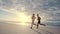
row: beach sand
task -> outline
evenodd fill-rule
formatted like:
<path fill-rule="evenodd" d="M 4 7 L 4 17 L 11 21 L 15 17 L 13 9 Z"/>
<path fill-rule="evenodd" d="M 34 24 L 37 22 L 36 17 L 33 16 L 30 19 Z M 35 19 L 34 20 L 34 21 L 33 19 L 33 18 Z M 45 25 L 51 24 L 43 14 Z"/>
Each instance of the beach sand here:
<path fill-rule="evenodd" d="M 32 29 L 30 29 L 30 25 L 20 25 L 16 24 L 4 23 L 0 23 L 0 34 L 60 34 L 60 28 L 50 28 L 45 26 L 41 27 L 39 25 L 39 28 L 37 30 L 35 25 Z"/>

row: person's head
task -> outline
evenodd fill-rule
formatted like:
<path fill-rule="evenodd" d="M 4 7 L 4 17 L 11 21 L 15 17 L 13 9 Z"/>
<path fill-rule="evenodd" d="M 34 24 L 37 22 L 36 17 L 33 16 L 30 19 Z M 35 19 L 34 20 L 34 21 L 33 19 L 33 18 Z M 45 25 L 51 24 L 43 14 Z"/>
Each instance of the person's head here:
<path fill-rule="evenodd" d="M 32 14 L 32 16 L 35 16 L 35 14 Z"/>
<path fill-rule="evenodd" d="M 39 14 L 36 15 L 39 17 Z"/>

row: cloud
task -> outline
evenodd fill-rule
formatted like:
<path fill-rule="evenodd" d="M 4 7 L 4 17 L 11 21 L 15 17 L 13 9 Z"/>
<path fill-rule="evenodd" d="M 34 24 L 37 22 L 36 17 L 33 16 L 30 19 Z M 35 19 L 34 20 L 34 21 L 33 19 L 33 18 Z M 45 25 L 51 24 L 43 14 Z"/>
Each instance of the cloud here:
<path fill-rule="evenodd" d="M 16 19 L 16 15 L 17 17 L 16 13 L 11 12 L 5 9 L 0 8 L 0 20 L 4 20 L 11 21 L 15 21 Z"/>
<path fill-rule="evenodd" d="M 29 14 L 27 15 L 32 15 L 32 13 L 33 13 L 37 14 L 38 12 L 41 16 L 45 16 L 44 17 L 48 22 L 48 20 L 53 21 L 53 20 L 56 21 L 56 20 L 59 21 L 60 19 L 59 20 L 60 14 L 60 0 L 0 0 L 0 9 L 2 6 L 3 10 L 6 10 L 10 13 L 17 14 L 21 12 L 25 12 Z M 0 12 L 0 14 L 1 14 L 1 13 Z"/>

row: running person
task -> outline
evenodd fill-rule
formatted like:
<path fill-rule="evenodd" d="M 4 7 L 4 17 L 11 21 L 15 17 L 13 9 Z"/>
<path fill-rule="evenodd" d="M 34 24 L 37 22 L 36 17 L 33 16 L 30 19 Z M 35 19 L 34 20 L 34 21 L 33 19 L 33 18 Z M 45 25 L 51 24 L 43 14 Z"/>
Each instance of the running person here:
<path fill-rule="evenodd" d="M 37 14 L 37 21 L 38 19 L 37 26 L 37 30 L 39 25 L 39 24 L 45 26 L 47 25 L 41 23 L 41 16 L 40 18 L 39 14 Z"/>
<path fill-rule="evenodd" d="M 31 28 L 31 30 L 34 24 L 35 26 L 34 22 L 36 18 L 34 13 L 32 16 L 32 21 Z"/>

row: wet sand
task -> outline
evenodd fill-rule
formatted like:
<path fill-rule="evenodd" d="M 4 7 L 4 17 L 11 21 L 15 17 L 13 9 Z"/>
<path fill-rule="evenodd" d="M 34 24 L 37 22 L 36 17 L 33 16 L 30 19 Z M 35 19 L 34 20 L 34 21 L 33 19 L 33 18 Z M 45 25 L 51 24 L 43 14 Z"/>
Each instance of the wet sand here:
<path fill-rule="evenodd" d="M 60 28 L 50 28 L 43 26 L 42 28 L 40 25 L 38 29 L 37 30 L 35 25 L 32 29 L 30 29 L 30 25 L 20 25 L 16 24 L 4 23 L 0 23 L 0 34 L 60 34 Z"/>

